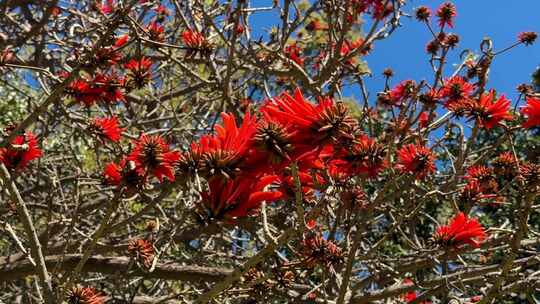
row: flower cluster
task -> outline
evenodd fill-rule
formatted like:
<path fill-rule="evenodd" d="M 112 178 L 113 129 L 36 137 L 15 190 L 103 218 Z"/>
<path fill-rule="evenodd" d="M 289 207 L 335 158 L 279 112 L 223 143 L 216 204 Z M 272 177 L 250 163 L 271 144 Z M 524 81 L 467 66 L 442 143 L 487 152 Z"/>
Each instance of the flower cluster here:
<path fill-rule="evenodd" d="M 13 171 L 22 170 L 28 166 L 29 162 L 42 156 L 42 150 L 38 146 L 37 139 L 32 132 L 28 131 L 21 135 L 16 136 L 8 146 L 4 148 L 0 148 L 0 161 L 5 165 L 7 169 Z"/>
<path fill-rule="evenodd" d="M 462 212 L 460 212 L 450 221 L 448 225 L 443 225 L 438 227 L 434 236 L 436 242 L 444 246 L 460 248 L 466 245 L 470 245 L 474 247 L 479 247 L 486 237 L 486 232 L 476 218 L 470 218 Z"/>
<path fill-rule="evenodd" d="M 129 242 L 128 247 L 128 251 L 129 255 L 135 259 L 139 263 L 146 268 L 150 268 L 154 259 L 155 253 L 152 243 L 147 240 L 143 239 L 134 239 Z"/>
<path fill-rule="evenodd" d="M 182 40 L 187 48 L 186 56 L 189 57 L 195 56 L 198 53 L 204 56 L 208 55 L 212 49 L 212 45 L 203 34 L 195 30 L 187 29 L 182 34 Z"/>
<path fill-rule="evenodd" d="M 95 289 L 91 287 L 73 287 L 69 292 L 67 300 L 67 304 L 105 304 L 105 297 L 99 292 Z"/>
<path fill-rule="evenodd" d="M 311 268 L 318 264 L 323 265 L 321 266 L 329 267 L 342 262 L 342 258 L 343 260 L 341 249 L 332 242 L 325 239 L 320 233 L 315 233 L 315 234 L 308 236 L 303 239 L 302 244 L 304 259 L 302 262 L 306 267 Z"/>

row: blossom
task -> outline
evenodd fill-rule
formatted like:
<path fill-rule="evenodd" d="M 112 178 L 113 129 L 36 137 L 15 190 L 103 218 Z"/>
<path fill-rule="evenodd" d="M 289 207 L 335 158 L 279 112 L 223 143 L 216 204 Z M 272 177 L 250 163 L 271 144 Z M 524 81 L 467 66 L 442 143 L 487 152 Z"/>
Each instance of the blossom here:
<path fill-rule="evenodd" d="M 98 87 L 93 86 L 90 82 L 84 79 L 80 78 L 81 79 L 76 79 L 66 86 L 65 92 L 77 101 L 83 103 L 87 108 L 93 105 L 99 100 L 100 100 L 103 93 L 103 89 Z"/>
<path fill-rule="evenodd" d="M 283 124 L 288 126 L 297 131 L 294 137 L 294 142 L 307 143 L 314 145 L 330 141 L 337 142 L 344 139 L 353 139 L 355 133 L 357 128 L 357 121 L 349 116 L 347 107 L 342 103 L 335 103 L 331 98 L 320 98 L 318 104 L 314 105 L 304 98 L 300 90 L 297 88 L 292 96 L 285 92 L 263 106 L 260 112 L 266 112 L 269 116 Z"/>
<path fill-rule="evenodd" d="M 430 120 L 430 116 L 428 112 L 423 111 L 423 112 L 420 113 L 418 117 L 418 126 L 421 128 L 426 128 L 428 125 Z"/>
<path fill-rule="evenodd" d="M 291 153 L 294 147 L 291 143 L 291 139 L 295 133 L 278 121 L 273 119 L 265 112 L 263 112 L 263 118 L 257 125 L 257 129 L 253 139 L 255 147 L 259 150 L 268 154 L 271 163 L 279 163 L 286 159 L 291 159 Z"/>
<path fill-rule="evenodd" d="M 509 180 L 515 177 L 517 173 L 518 166 L 518 162 L 516 158 L 512 152 L 503 152 L 491 161 L 493 168 L 495 174 L 500 175 Z"/>
<path fill-rule="evenodd" d="M 103 176 L 105 183 L 111 185 L 120 185 L 122 182 L 122 166 L 112 162 L 106 165 L 104 169 Z"/>
<path fill-rule="evenodd" d="M 311 174 L 307 168 L 300 168 L 297 173 L 298 178 L 302 194 L 302 198 L 304 202 L 310 202 L 314 197 L 314 190 L 316 186 L 315 181 L 320 184 L 324 184 L 324 181 L 320 175 L 316 174 Z M 288 172 L 279 177 L 279 190 L 285 198 L 294 199 L 297 191 L 296 182 L 294 177 Z"/>
<path fill-rule="evenodd" d="M 532 45 L 535 41 L 537 39 L 538 35 L 536 32 L 523 32 L 518 34 L 518 41 L 526 45 Z"/>
<path fill-rule="evenodd" d="M 124 46 L 129 40 L 129 35 L 127 34 L 125 34 L 116 39 L 114 44 L 114 48 L 117 49 Z"/>
<path fill-rule="evenodd" d="M 417 292 L 413 290 L 410 290 L 401 296 L 401 297 L 406 303 L 410 303 L 417 299 Z M 416 284 L 409 278 L 407 278 L 403 280 L 402 284 L 406 286 L 413 286 Z M 421 304 L 431 304 L 431 301 L 422 301 Z"/>
<path fill-rule="evenodd" d="M 165 28 L 160 24 L 154 20 L 147 26 L 147 30 L 151 40 L 159 42 L 161 42 L 165 40 L 165 32 L 164 34 Z"/>
<path fill-rule="evenodd" d="M 42 152 L 38 146 L 37 140 L 33 133 L 28 131 L 22 135 L 16 136 L 8 147 L 0 148 L 0 161 L 5 165 L 7 169 L 12 170 L 22 170 L 28 166 L 29 162 L 42 156 Z"/>
<path fill-rule="evenodd" d="M 109 15 L 107 14 L 112 14 L 116 8 L 116 5 L 114 0 L 104 0 L 106 1 L 97 0 L 95 4 L 99 11 L 104 14 Z"/>
<path fill-rule="evenodd" d="M 457 15 L 456 10 L 456 8 L 454 4 L 449 2 L 445 2 L 447 3 L 444 3 L 437 9 L 436 14 L 439 20 L 438 21 L 439 25 L 441 28 L 447 25 L 451 28 L 453 28 L 453 18 Z"/>
<path fill-rule="evenodd" d="M 490 129 L 497 125 L 499 125 L 501 121 L 506 120 L 512 119 L 512 115 L 508 111 L 510 105 L 510 101 L 503 95 L 498 98 L 495 96 L 495 92 L 492 90 L 486 94 L 482 94 L 477 102 L 473 102 L 470 111 L 470 115 L 477 118 L 476 119 L 479 125 L 487 129 Z"/>
<path fill-rule="evenodd" d="M 91 60 L 87 65 L 89 68 L 100 67 L 107 68 L 113 65 L 115 65 L 122 60 L 123 57 L 119 50 L 122 47 L 127 43 L 129 39 L 129 35 L 126 34 L 120 37 L 115 40 L 113 45 L 99 48 L 96 50 L 95 54 Z"/>
<path fill-rule="evenodd" d="M 121 88 L 124 86 L 124 79 L 120 77 L 114 73 L 106 74 L 96 73 L 94 77 L 91 82 L 91 84 L 99 95 L 97 100 L 98 100 L 110 103 L 114 103 L 125 100 L 124 93 Z"/>
<path fill-rule="evenodd" d="M 95 118 L 90 122 L 89 126 L 89 130 L 97 135 L 102 139 L 106 139 L 111 141 L 116 142 L 120 140 L 123 129 L 118 126 L 118 122 L 117 117 L 114 116 L 109 118 L 106 117 L 102 118 Z"/>
<path fill-rule="evenodd" d="M 425 22 L 428 21 L 432 14 L 430 9 L 428 7 L 424 6 L 421 6 L 416 9 L 415 14 L 417 20 Z"/>
<path fill-rule="evenodd" d="M 409 291 L 401 296 L 403 300 L 408 303 L 414 301 L 417 297 L 417 295 L 415 291 L 413 290 L 411 291 Z M 402 283 L 406 286 L 410 286 L 414 285 L 414 283 L 411 279 L 407 278 L 405 279 L 404 279 Z"/>
<path fill-rule="evenodd" d="M 155 10 L 156 15 L 159 15 L 163 17 L 170 15 L 170 13 L 166 6 L 162 4 L 159 4 Z"/>
<path fill-rule="evenodd" d="M 315 266 L 316 264 L 320 264 L 326 267 L 329 267 L 335 264 L 342 262 L 343 257 L 341 248 L 340 248 L 331 241 L 324 239 L 320 233 L 314 233 L 302 239 L 302 244 L 303 250 L 302 252 L 304 256 L 303 263 L 306 267 L 311 268 Z"/>
<path fill-rule="evenodd" d="M 198 142 L 191 143 L 191 150 L 188 155 L 184 155 L 180 160 L 180 167 L 189 167 L 189 162 L 202 174 L 209 178 L 220 177 L 231 178 L 241 173 L 245 173 L 242 169 L 255 171 L 259 168 L 255 164 L 248 166 L 250 156 L 257 156 L 252 153 L 252 145 L 257 126 L 256 119 L 247 111 L 241 126 L 237 125 L 234 115 L 226 113 L 221 114 L 223 125 L 215 125 L 215 135 L 203 135 Z"/>
<path fill-rule="evenodd" d="M 84 78 L 79 78 L 74 80 L 66 86 L 65 93 L 86 106 L 89 107 L 100 101 L 110 103 L 114 103 L 125 100 L 124 93 L 122 90 L 124 83 L 124 79 L 113 73 L 108 74 L 96 73 L 92 79 Z M 67 73 L 62 73 L 59 77 L 67 77 Z"/>
<path fill-rule="evenodd" d="M 208 40 L 204 36 L 203 34 L 199 32 L 194 30 L 189 29 L 182 32 L 182 41 L 188 48 L 186 55 L 189 57 L 195 55 L 199 52 L 203 55 L 207 55 L 211 51 L 212 47 Z"/>
<path fill-rule="evenodd" d="M 235 219 L 248 216 L 260 207 L 263 201 L 270 202 L 279 199 L 283 194 L 279 191 L 270 191 L 266 188 L 271 184 L 278 181 L 278 176 L 274 175 L 267 175 L 259 178 L 247 178 L 241 177 L 234 179 L 213 179 L 209 181 L 209 190 L 203 193 L 199 213 L 204 219 L 209 220 Z"/>
<path fill-rule="evenodd" d="M 163 177 L 167 177 L 171 181 L 175 181 L 174 170 L 174 164 L 180 157 L 179 153 L 175 151 L 170 151 L 169 146 L 161 136 L 157 135 L 148 135 L 142 134 L 138 140 L 134 142 L 135 146 L 129 155 L 127 159 L 134 162 L 135 168 L 137 172 L 140 176 L 146 177 L 151 174 L 158 178 L 161 183 L 163 181 Z"/>
<path fill-rule="evenodd" d="M 341 201 L 344 205 L 346 210 L 353 212 L 363 211 L 362 210 L 368 207 L 369 203 L 368 197 L 362 188 L 358 186 L 343 191 L 339 194 Z"/>
<path fill-rule="evenodd" d="M 395 87 L 390 91 L 389 96 L 391 100 L 394 105 L 398 105 L 400 104 L 407 99 L 413 97 L 416 93 L 416 82 L 412 80 L 405 80 L 401 82 Z"/>
<path fill-rule="evenodd" d="M 146 268 L 150 268 L 154 259 L 155 253 L 154 248 L 151 242 L 147 240 L 143 239 L 134 239 L 129 242 L 127 252 Z"/>
<path fill-rule="evenodd" d="M 526 162 L 519 165 L 519 171 L 520 177 L 525 183 L 527 191 L 531 191 L 535 192 L 540 184 L 540 165 L 533 163 Z"/>
<path fill-rule="evenodd" d="M 104 183 L 108 185 L 112 185 L 116 186 L 123 185 L 128 189 L 128 192 L 135 192 L 142 189 L 145 183 L 146 179 L 144 176 L 142 176 L 137 172 L 135 163 L 123 157 L 118 164 L 113 162 L 107 164 L 104 169 L 103 176 Z"/>
<path fill-rule="evenodd" d="M 467 190 L 471 190 L 479 189 L 481 194 L 493 194 L 497 192 L 499 186 L 496 179 L 493 169 L 482 165 L 476 165 L 468 168 L 466 177 L 470 184 Z M 475 182 L 472 185 L 471 182 Z"/>
<path fill-rule="evenodd" d="M 468 99 L 471 94 L 476 87 L 465 80 L 465 79 L 460 76 L 455 76 L 451 78 L 444 81 L 444 85 L 441 89 L 439 93 L 439 97 L 447 100 L 445 106 L 449 106 L 453 102 L 455 102 L 464 99 Z"/>
<path fill-rule="evenodd" d="M 326 26 L 318 19 L 312 19 L 305 27 L 305 29 L 308 31 L 316 31 L 325 30 L 326 28 Z"/>
<path fill-rule="evenodd" d="M 145 57 L 143 57 L 138 60 L 132 59 L 127 63 L 124 66 L 128 71 L 129 84 L 137 88 L 141 88 L 150 81 L 152 76 L 151 69 L 152 64 L 151 60 Z"/>
<path fill-rule="evenodd" d="M 302 49 L 295 43 L 292 44 L 285 47 L 284 52 L 286 56 L 297 64 L 301 66 L 303 66 L 304 62 L 304 58 L 302 58 Z"/>
<path fill-rule="evenodd" d="M 440 49 L 441 45 L 440 41 L 437 39 L 433 39 L 427 43 L 425 47 L 425 51 L 429 54 L 434 55 L 436 55 Z"/>
<path fill-rule="evenodd" d="M 488 188 L 483 187 L 480 181 L 476 179 L 470 179 L 460 192 L 459 199 L 463 204 L 467 204 L 480 202 L 484 200 L 489 200 L 498 199 L 497 194 L 489 192 Z"/>
<path fill-rule="evenodd" d="M 351 52 L 362 46 L 362 49 L 359 50 L 362 55 L 367 55 L 372 49 L 372 45 L 370 44 L 363 45 L 365 41 L 361 38 L 358 39 L 354 40 L 355 41 L 344 40 L 341 46 L 340 53 L 341 57 L 348 57 Z M 356 59 L 354 57 L 347 60 L 346 63 L 350 65 L 354 65 L 356 63 Z"/>
<path fill-rule="evenodd" d="M 526 115 L 527 120 L 522 124 L 524 128 L 529 128 L 533 127 L 540 126 L 540 99 L 535 97 L 527 97 L 526 99 L 527 105 L 521 109 L 521 113 L 525 115 Z"/>
<path fill-rule="evenodd" d="M 91 287 L 83 287 L 77 286 L 79 287 L 73 287 L 69 292 L 67 300 L 67 304 L 105 304 L 105 298 L 102 294 Z"/>
<path fill-rule="evenodd" d="M 422 178 L 431 173 L 435 171 L 434 159 L 435 159 L 430 149 L 424 146 L 412 144 L 410 144 L 401 148 L 398 153 L 399 155 L 399 161 L 398 168 L 403 172 L 412 173 L 418 178 Z"/>
<path fill-rule="evenodd" d="M 484 229 L 476 218 L 469 218 L 462 212 L 460 212 L 450 221 L 448 225 L 443 225 L 438 227 L 434 236 L 435 240 L 441 245 L 459 248 L 467 244 L 477 248 L 485 240 L 486 236 Z"/>
<path fill-rule="evenodd" d="M 380 171 L 386 167 L 386 149 L 372 138 L 364 134 L 360 134 L 354 141 L 353 144 L 337 153 L 336 154 L 336 159 L 332 160 L 332 164 L 337 165 L 344 171 L 353 174 L 367 175 L 369 177 L 376 177 Z"/>

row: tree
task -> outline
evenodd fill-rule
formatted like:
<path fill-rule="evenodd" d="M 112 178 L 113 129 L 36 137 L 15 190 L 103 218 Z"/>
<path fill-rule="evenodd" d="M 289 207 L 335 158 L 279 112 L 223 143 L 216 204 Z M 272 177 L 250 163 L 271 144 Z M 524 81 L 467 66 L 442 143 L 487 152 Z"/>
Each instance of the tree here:
<path fill-rule="evenodd" d="M 430 81 L 394 80 L 392 70 L 385 70 L 386 84 L 380 93 L 369 92 L 363 81 L 371 74 L 364 58 L 380 40 L 389 39 L 411 7 L 402 0 L 273 1 L 270 6 L 259 6 L 258 0 L 110 1 L 5 1 L 0 4 L 0 66 L 2 78 L 0 109 L 4 126 L 0 143 L 1 211 L 0 274 L 0 302 L 17 303 L 496 303 L 533 302 L 539 295 L 539 208 L 540 165 L 531 139 L 540 125 L 540 101 L 529 84 L 520 87 L 520 100 L 513 103 L 489 84 L 489 68 L 501 53 L 534 43 L 537 34 L 524 31 L 510 47 L 495 51 L 488 39 L 481 42 L 480 53 L 464 57 L 452 74 L 444 74 L 450 52 L 458 52 L 459 36 L 450 33 L 457 10 L 451 2 L 432 10 L 426 7 L 415 8 L 414 15 L 434 36 L 425 49 L 434 71 Z M 267 32 L 258 28 L 257 18 L 278 14 Z M 361 102 L 348 97 L 351 89 L 361 93 Z"/>

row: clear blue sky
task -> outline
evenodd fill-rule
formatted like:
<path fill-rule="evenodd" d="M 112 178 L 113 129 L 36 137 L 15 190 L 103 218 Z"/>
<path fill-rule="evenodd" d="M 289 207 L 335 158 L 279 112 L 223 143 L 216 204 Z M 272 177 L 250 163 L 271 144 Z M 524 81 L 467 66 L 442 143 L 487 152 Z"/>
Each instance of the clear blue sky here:
<path fill-rule="evenodd" d="M 453 2 L 457 7 L 458 16 L 455 21 L 455 25 L 452 31 L 460 36 L 461 42 L 450 58 L 449 64 L 457 63 L 459 54 L 462 50 L 467 49 L 478 51 L 480 43 L 485 36 L 490 37 L 493 41 L 495 51 L 515 43 L 518 32 L 527 31 L 533 31 L 540 32 L 540 0 L 458 0 Z M 373 53 L 366 58 L 374 75 L 367 83 L 373 90 L 379 90 L 382 79 L 381 74 L 382 70 L 387 67 L 392 67 L 396 75 L 395 81 L 406 79 L 422 80 L 430 75 L 430 68 L 424 48 L 431 36 L 424 24 L 418 22 L 413 18 L 402 18 L 403 27 L 397 30 L 389 39 L 379 42 L 375 47 Z M 515 88 L 518 84 L 530 81 L 531 74 L 540 63 L 540 38 L 535 45 L 529 46 L 520 46 L 508 52 L 496 57 L 491 69 L 489 87 L 495 88 L 500 92 L 515 100 L 517 96 Z M 413 13 L 414 8 L 423 5 L 430 7 L 434 11 L 444 1 L 434 0 L 408 1 L 406 11 Z M 356 91 L 352 93 L 359 98 Z"/>

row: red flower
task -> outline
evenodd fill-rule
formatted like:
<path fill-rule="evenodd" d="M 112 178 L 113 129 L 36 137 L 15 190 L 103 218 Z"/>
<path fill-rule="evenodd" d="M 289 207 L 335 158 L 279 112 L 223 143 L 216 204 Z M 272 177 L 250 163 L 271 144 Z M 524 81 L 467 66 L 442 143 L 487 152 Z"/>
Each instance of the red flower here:
<path fill-rule="evenodd" d="M 394 88 L 390 91 L 389 96 L 392 101 L 393 101 L 394 105 L 398 105 L 400 104 L 407 99 L 413 97 L 416 93 L 416 85 L 415 81 L 411 80 L 405 80 L 400 83 Z"/>
<path fill-rule="evenodd" d="M 439 19 L 438 23 L 441 28 L 447 25 L 451 28 L 453 28 L 453 19 L 457 14 L 455 5 L 453 3 L 447 2 L 448 3 L 443 3 L 437 10 L 436 15 Z"/>
<path fill-rule="evenodd" d="M 135 163 L 133 161 L 129 161 L 127 158 L 123 158 L 118 165 L 112 162 L 106 165 L 103 173 L 103 177 L 105 184 L 117 186 L 122 184 L 127 187 L 130 192 L 140 190 L 144 186 L 145 182 L 145 178 L 137 172 Z"/>
<path fill-rule="evenodd" d="M 186 55 L 188 56 L 194 56 L 199 52 L 203 55 L 207 55 L 211 51 L 212 47 L 211 45 L 202 33 L 189 29 L 182 32 L 182 41 L 188 48 Z"/>
<path fill-rule="evenodd" d="M 118 119 L 114 116 L 110 118 L 95 118 L 90 122 L 89 127 L 90 131 L 96 134 L 103 139 L 107 139 L 111 141 L 116 142 L 120 140 L 123 130 L 118 125 Z"/>
<path fill-rule="evenodd" d="M 343 57 L 347 57 L 351 51 L 355 50 L 359 47 L 364 43 L 363 39 L 360 38 L 353 41 L 345 40 L 342 45 L 340 51 L 340 55 Z M 360 54 L 365 55 L 367 55 L 371 50 L 371 45 L 366 45 L 360 50 Z M 349 59 L 348 59 L 346 63 L 350 65 L 354 65 L 356 63 L 356 59 L 354 57 Z"/>
<path fill-rule="evenodd" d="M 89 107 L 95 104 L 99 100 L 100 100 L 103 93 L 103 89 L 101 88 L 92 86 L 89 82 L 83 79 L 77 79 L 73 81 L 66 87 L 65 92 L 72 97 L 78 102 L 82 102 L 85 106 Z"/>
<path fill-rule="evenodd" d="M 465 177 L 470 181 L 477 181 L 479 189 L 485 194 L 495 193 L 498 189 L 498 184 L 493 169 L 481 165 L 477 165 L 468 168 L 467 171 L 468 175 Z"/>
<path fill-rule="evenodd" d="M 252 155 L 251 150 L 257 123 L 255 117 L 251 116 L 249 112 L 246 112 L 242 125 L 238 128 L 235 118 L 232 114 L 222 113 L 223 125 L 215 125 L 215 135 L 206 135 L 201 137 L 198 143 L 192 143 L 191 148 L 190 157 L 196 164 L 200 173 L 209 177 L 221 177 L 230 178 L 244 172 L 241 171 L 246 169 L 252 172 L 258 169 L 256 165 L 248 166 L 249 158 Z"/>
<path fill-rule="evenodd" d="M 42 152 L 38 146 L 36 137 L 29 131 L 22 135 L 16 136 L 9 146 L 4 148 L 0 148 L 0 161 L 5 165 L 7 169 L 12 170 L 22 170 L 27 167 L 29 162 L 42 156 Z"/>
<path fill-rule="evenodd" d="M 298 180 L 299 178 L 302 193 L 302 197 L 305 202 L 309 201 L 313 198 L 315 186 L 314 177 L 318 183 L 323 185 L 324 181 L 319 174 L 314 176 L 307 170 L 303 169 L 298 171 Z M 283 195 L 285 197 L 291 199 L 295 199 L 296 189 L 295 179 L 291 174 L 286 174 L 280 177 L 279 190 Z"/>
<path fill-rule="evenodd" d="M 135 143 L 134 141 L 135 147 L 129 155 L 127 159 L 134 162 L 135 168 L 139 175 L 146 178 L 150 173 L 156 177 L 162 182 L 164 177 L 166 177 L 171 181 L 175 180 L 173 164 L 179 160 L 180 156 L 178 152 L 170 150 L 168 145 L 162 137 L 158 135 L 153 136 L 143 134 Z"/>
<path fill-rule="evenodd" d="M 88 65 L 90 67 L 100 67 L 107 68 L 113 65 L 115 65 L 122 60 L 123 57 L 119 50 L 122 47 L 127 43 L 129 39 L 129 35 L 126 34 L 118 38 L 112 46 L 105 47 L 99 48 L 96 52 L 94 57 Z"/>
<path fill-rule="evenodd" d="M 332 164 L 339 166 L 343 171 L 355 174 L 367 175 L 369 177 L 376 177 L 380 171 L 386 167 L 386 159 L 385 161 L 386 152 L 385 148 L 373 139 L 364 134 L 362 134 L 356 138 L 352 145 L 339 153 L 336 153 L 336 159 L 332 161 Z"/>
<path fill-rule="evenodd" d="M 105 74 L 97 73 L 92 80 L 80 78 L 73 81 L 66 87 L 65 92 L 77 101 L 82 103 L 87 107 L 93 106 L 96 102 L 101 101 L 112 103 L 124 100 L 124 94 L 122 88 L 124 81 L 123 79 L 118 77 L 115 73 Z M 64 73 L 59 76 L 62 77 L 66 77 L 68 73 Z"/>
<path fill-rule="evenodd" d="M 104 169 L 103 176 L 105 183 L 111 185 L 120 185 L 122 182 L 122 166 L 112 162 L 108 164 L 107 164 Z"/>
<path fill-rule="evenodd" d="M 525 107 L 521 109 L 521 113 L 527 116 L 527 120 L 521 125 L 525 128 L 529 128 L 533 127 L 540 126 L 540 100 L 539 98 L 531 97 L 527 97 L 526 99 L 527 103 Z"/>
<path fill-rule="evenodd" d="M 307 31 L 316 31 L 325 30 L 326 28 L 327 27 L 323 25 L 319 19 L 314 19 L 310 21 L 305 27 Z"/>
<path fill-rule="evenodd" d="M 155 251 L 153 246 L 151 242 L 147 240 L 143 239 L 134 239 L 129 242 L 128 247 L 128 252 L 131 256 L 135 258 L 137 262 L 142 264 L 146 268 L 150 268 L 154 260 L 155 255 Z"/>
<path fill-rule="evenodd" d="M 406 301 L 407 303 L 411 302 L 417 298 L 417 295 L 415 291 L 410 291 L 402 295 L 402 299 Z M 407 278 L 403 280 L 403 285 L 407 286 L 411 286 L 415 284 L 414 283 L 411 279 Z"/>
<path fill-rule="evenodd" d="M 304 256 L 302 263 L 308 268 L 313 268 L 317 264 L 327 267 L 337 264 L 341 263 L 343 259 L 342 250 L 337 245 L 330 241 L 323 238 L 323 236 L 319 233 L 310 233 L 310 235 L 306 237 L 302 240 L 302 246 L 303 248 L 302 253 Z"/>
<path fill-rule="evenodd" d="M 399 165 L 398 165 L 402 172 L 412 173 L 418 178 L 422 178 L 431 173 L 435 171 L 434 159 L 435 159 L 430 149 L 424 146 L 418 145 L 410 144 L 403 147 L 399 150 Z"/>
<path fill-rule="evenodd" d="M 147 83 L 151 80 L 152 75 L 151 70 L 152 63 L 150 59 L 143 57 L 140 60 L 132 59 L 123 66 L 129 70 L 128 77 L 129 81 L 128 83 L 133 86 L 137 88 L 142 88 Z"/>
<path fill-rule="evenodd" d="M 233 219 L 247 216 L 251 214 L 260 207 L 263 201 L 270 202 L 277 200 L 283 195 L 278 191 L 270 191 L 266 190 L 269 185 L 279 180 L 276 175 L 269 175 L 257 179 L 249 178 L 227 179 L 229 180 L 215 179 L 209 181 L 209 191 L 202 194 L 202 198 L 200 214 L 205 220 L 212 220 Z"/>
<path fill-rule="evenodd" d="M 155 13 L 158 15 L 164 16 L 168 16 L 170 13 L 166 6 L 161 4 L 155 9 Z"/>
<path fill-rule="evenodd" d="M 418 21 L 427 22 L 432 15 L 432 13 L 430 9 L 428 7 L 424 6 L 421 6 L 417 8 L 415 12 L 415 16 Z"/>
<path fill-rule="evenodd" d="M 353 140 L 357 127 L 357 121 L 348 115 L 348 110 L 343 103 L 334 103 L 332 99 L 328 98 L 321 98 L 316 106 L 304 98 L 300 90 L 296 89 L 293 96 L 285 92 L 263 106 L 261 110 L 274 119 L 284 125 L 296 131 L 293 141 L 295 143 L 311 144 L 311 146 L 329 141 L 337 142 L 343 139 Z"/>
<path fill-rule="evenodd" d="M 492 164 L 493 168 L 495 174 L 499 175 L 509 180 L 510 180 L 516 176 L 519 163 L 512 152 L 504 152 L 499 154 L 496 158 L 492 160 Z"/>
<path fill-rule="evenodd" d="M 124 79 L 115 74 L 116 73 L 106 74 L 96 73 L 91 83 L 96 92 L 100 94 L 99 99 L 105 102 L 112 103 L 120 102 L 125 100 L 124 93 L 121 88 L 124 86 Z"/>
<path fill-rule="evenodd" d="M 461 247 L 467 244 L 477 248 L 486 238 L 486 234 L 483 228 L 476 218 L 468 218 L 462 211 L 450 221 L 448 225 L 439 226 L 436 231 L 434 237 L 437 242 L 444 246 L 449 246 L 457 248 Z"/>
<path fill-rule="evenodd" d="M 526 45 L 532 45 L 535 41 L 537 39 L 538 35 L 536 32 L 523 32 L 518 34 L 518 40 Z"/>
<path fill-rule="evenodd" d="M 114 12 L 116 5 L 114 0 L 105 0 L 104 3 L 100 0 L 96 1 L 96 6 L 101 13 L 106 14 L 110 14 Z"/>
<path fill-rule="evenodd" d="M 424 111 L 420 113 L 418 119 L 418 126 L 421 128 L 425 128 L 428 126 L 429 122 L 429 114 L 426 112 Z"/>
<path fill-rule="evenodd" d="M 417 299 L 417 292 L 413 290 L 411 290 L 401 296 L 402 299 L 407 303 L 413 302 L 413 301 Z M 415 284 L 414 283 L 411 279 L 407 278 L 402 281 L 403 285 L 408 286 L 412 286 Z M 431 304 L 431 301 L 422 301 L 421 304 Z"/>
<path fill-rule="evenodd" d="M 512 115 L 508 111 L 510 105 L 510 101 L 503 95 L 496 99 L 495 93 L 492 89 L 489 93 L 482 95 L 479 99 L 477 103 L 473 103 L 472 108 L 470 111 L 472 116 L 476 117 L 477 122 L 486 129 L 490 129 L 495 126 L 500 124 L 500 122 L 504 120 L 508 120 L 512 119 Z"/>
<path fill-rule="evenodd" d="M 105 298 L 102 294 L 91 287 L 73 287 L 70 291 L 68 296 L 67 303 L 70 304 L 105 304 Z"/>
<path fill-rule="evenodd" d="M 302 49 L 295 43 L 292 44 L 285 47 L 284 52 L 286 56 L 287 57 L 296 63 L 300 66 L 303 66 L 304 62 L 304 58 L 302 58 Z"/>
<path fill-rule="evenodd" d="M 488 189 L 483 187 L 480 182 L 476 179 L 471 179 L 460 192 L 459 200 L 465 204 L 476 203 L 486 200 L 495 200 L 499 198 L 495 193 L 490 193 Z"/>
<path fill-rule="evenodd" d="M 151 21 L 147 28 L 147 30 L 151 40 L 159 42 L 161 42 L 165 40 L 165 32 L 164 34 L 165 29 L 163 26 L 156 21 Z"/>
<path fill-rule="evenodd" d="M 278 164 L 285 160 L 290 160 L 293 155 L 291 155 L 295 146 L 291 144 L 291 140 L 295 133 L 278 121 L 273 119 L 265 112 L 263 112 L 262 118 L 257 125 L 257 130 L 254 136 L 254 144 L 257 150 L 268 155 L 268 158 L 271 164 Z"/>
<path fill-rule="evenodd" d="M 117 38 L 114 44 L 114 48 L 116 49 L 124 46 L 129 40 L 129 36 L 130 35 L 126 34 L 122 36 L 118 38 Z"/>
<path fill-rule="evenodd" d="M 439 97 L 447 99 L 446 105 L 444 105 L 448 107 L 451 103 L 464 99 L 468 99 L 471 94 L 475 88 L 475 86 L 469 83 L 463 78 L 459 76 L 455 76 L 445 80 L 444 85 L 439 93 Z"/>

